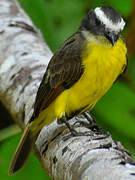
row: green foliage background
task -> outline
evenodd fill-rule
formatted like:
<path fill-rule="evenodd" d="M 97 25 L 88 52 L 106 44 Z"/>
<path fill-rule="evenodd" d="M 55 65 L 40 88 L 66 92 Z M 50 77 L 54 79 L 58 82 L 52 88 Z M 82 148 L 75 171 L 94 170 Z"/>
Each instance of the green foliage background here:
<path fill-rule="evenodd" d="M 20 3 L 25 10 L 31 18 L 36 26 L 40 29 L 46 41 L 53 52 L 55 52 L 60 46 L 64 40 L 68 38 L 78 27 L 82 18 L 85 16 L 89 9 L 97 6 L 110 5 L 118 10 L 122 15 L 126 21 L 127 25 L 124 32 L 125 37 L 129 36 L 131 20 L 131 14 L 133 17 L 133 9 L 134 7 L 133 0 L 125 0 L 127 1 L 119 0 L 56 0 L 19 0 Z M 118 141 L 121 141 L 125 148 L 127 148 L 132 154 L 135 159 L 135 91 L 135 69 L 135 54 L 133 51 L 129 55 L 129 68 L 127 73 L 124 78 L 120 81 L 114 84 L 110 91 L 103 97 L 95 107 L 92 113 L 96 118 L 99 125 L 105 130 L 110 132 L 114 139 Z M 1 179 L 7 180 L 11 179 L 15 180 L 20 179 L 36 179 L 40 180 L 45 179 L 49 179 L 45 174 L 40 165 L 36 157 L 32 154 L 23 170 L 19 172 L 15 175 L 10 178 L 7 173 L 10 161 L 20 137 L 17 135 L 12 137 L 5 141 L 1 142 L 0 147 L 0 168 L 1 170 L 0 175 Z"/>

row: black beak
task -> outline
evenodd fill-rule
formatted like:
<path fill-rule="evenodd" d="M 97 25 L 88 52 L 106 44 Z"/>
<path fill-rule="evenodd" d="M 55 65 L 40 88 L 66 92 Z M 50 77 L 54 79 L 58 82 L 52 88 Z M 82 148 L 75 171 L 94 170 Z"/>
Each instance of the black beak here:
<path fill-rule="evenodd" d="M 105 32 L 105 37 L 110 41 L 113 46 L 114 46 L 115 43 L 118 39 L 118 35 L 117 35 L 112 32 L 107 32 L 106 34 Z"/>

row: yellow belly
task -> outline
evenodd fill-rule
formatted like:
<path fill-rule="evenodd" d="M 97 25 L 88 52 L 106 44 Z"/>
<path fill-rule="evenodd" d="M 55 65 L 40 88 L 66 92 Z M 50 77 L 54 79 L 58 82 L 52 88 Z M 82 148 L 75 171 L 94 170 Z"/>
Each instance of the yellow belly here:
<path fill-rule="evenodd" d="M 32 127 L 34 134 L 35 132 L 40 130 L 43 126 L 49 124 L 56 118 L 61 118 L 64 114 L 69 115 L 74 112 L 87 106 L 88 107 L 84 110 L 90 109 L 94 106 L 99 99 L 103 96 L 112 85 L 118 76 L 123 70 L 123 66 L 125 66 L 127 62 L 126 61 L 126 56 L 127 50 L 125 45 L 123 41 L 122 40 L 118 40 L 114 47 L 109 43 L 100 44 L 92 43 L 87 43 L 87 47 L 85 52 L 82 55 L 82 61 L 84 68 L 84 72 L 80 79 L 74 84 L 71 88 L 64 91 L 57 97 L 53 103 L 49 105 L 49 107 L 42 111 L 39 115 L 38 120 L 34 119 L 33 129 Z"/>
<path fill-rule="evenodd" d="M 91 109 L 96 103 L 107 91 L 112 85 L 118 76 L 123 71 L 122 67 L 127 64 L 126 63 L 126 56 L 127 50 L 122 40 L 119 40 L 114 46 L 106 44 L 102 45 L 98 44 L 88 43 L 86 52 L 82 54 L 82 60 L 84 68 L 84 72 L 81 78 L 69 89 L 64 91 L 54 102 L 55 114 L 56 117 L 60 117 L 65 114 L 69 114 L 86 106 L 88 106 L 87 108 Z"/>

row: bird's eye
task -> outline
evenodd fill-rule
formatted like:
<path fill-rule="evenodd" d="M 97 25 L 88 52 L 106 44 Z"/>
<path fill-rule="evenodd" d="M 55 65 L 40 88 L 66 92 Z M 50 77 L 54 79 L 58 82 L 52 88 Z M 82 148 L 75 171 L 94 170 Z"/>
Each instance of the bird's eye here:
<path fill-rule="evenodd" d="M 101 25 L 100 19 L 99 21 L 96 17 L 95 22 L 97 26 Z"/>

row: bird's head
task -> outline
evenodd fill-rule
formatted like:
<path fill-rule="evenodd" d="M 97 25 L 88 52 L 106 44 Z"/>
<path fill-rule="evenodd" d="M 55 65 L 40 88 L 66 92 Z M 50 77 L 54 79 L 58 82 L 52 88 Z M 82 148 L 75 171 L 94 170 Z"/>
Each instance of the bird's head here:
<path fill-rule="evenodd" d="M 107 38 L 111 43 L 113 46 L 117 40 L 118 40 L 120 32 L 122 31 L 125 25 L 125 23 L 119 12 L 112 8 L 113 7 L 108 6 L 104 6 L 102 7 L 98 7 L 89 11 L 87 16 L 82 20 L 81 28 L 82 28 L 95 35 L 103 36 Z"/>

